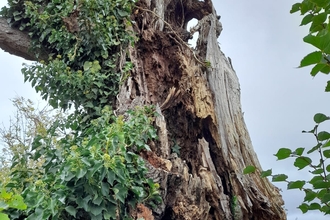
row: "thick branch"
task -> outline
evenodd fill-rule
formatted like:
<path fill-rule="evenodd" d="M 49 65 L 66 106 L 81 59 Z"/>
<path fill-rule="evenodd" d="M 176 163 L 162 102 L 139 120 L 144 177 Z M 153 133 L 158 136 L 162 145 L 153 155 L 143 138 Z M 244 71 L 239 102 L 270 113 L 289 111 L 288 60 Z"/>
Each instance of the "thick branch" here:
<path fill-rule="evenodd" d="M 37 60 L 35 53 L 33 51 L 29 50 L 30 48 L 31 40 L 27 34 L 17 29 L 11 28 L 8 24 L 5 18 L 0 18 L 0 48 L 9 53 L 13 55 L 21 57 L 28 60 Z"/>

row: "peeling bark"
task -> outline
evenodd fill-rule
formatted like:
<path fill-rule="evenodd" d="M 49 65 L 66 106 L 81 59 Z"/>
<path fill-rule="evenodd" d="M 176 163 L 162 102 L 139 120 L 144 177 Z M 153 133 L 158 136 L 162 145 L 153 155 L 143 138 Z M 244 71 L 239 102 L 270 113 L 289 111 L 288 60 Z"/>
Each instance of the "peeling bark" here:
<path fill-rule="evenodd" d="M 243 175 L 243 168 L 251 164 L 261 170 L 258 160 L 253 148 L 241 111 L 239 82 L 230 62 L 220 50 L 217 40 L 222 28 L 211 0 L 200 1 L 196 0 L 139 0 L 132 16 L 135 24 L 133 30 L 140 39 L 129 51 L 130 57 L 135 66 L 130 75 L 119 91 L 116 114 L 121 114 L 137 105 L 153 104 L 157 106 L 158 116 L 154 124 L 158 129 L 159 141 L 150 143 L 152 152 L 142 152 L 141 156 L 145 159 L 149 169 L 149 177 L 160 184 L 163 203 L 152 210 L 152 217 L 149 209 L 141 205 L 135 216 L 148 216 L 148 219 L 218 219 L 239 219 L 278 220 L 286 218 L 280 193 L 267 179 L 261 179 L 258 174 Z M 9 53 L 29 59 L 34 59 L 34 55 L 28 52 L 29 42 L 26 35 L 8 28 L 0 18 L 0 47 Z M 199 19 L 199 23 L 191 32 L 198 31 L 200 35 L 195 50 L 186 45 L 186 24 L 193 18 Z M 181 147 L 179 155 L 170 152 L 175 143 Z M 209 61 L 212 66 L 206 67 L 203 61 Z M 238 201 L 233 206 L 233 200 Z"/>

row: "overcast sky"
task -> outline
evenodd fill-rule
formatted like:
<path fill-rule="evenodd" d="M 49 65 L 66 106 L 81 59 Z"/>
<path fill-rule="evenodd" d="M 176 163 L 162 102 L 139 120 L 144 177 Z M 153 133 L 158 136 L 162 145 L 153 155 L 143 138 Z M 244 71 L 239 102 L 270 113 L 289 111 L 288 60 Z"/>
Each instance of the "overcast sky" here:
<path fill-rule="evenodd" d="M 292 4 L 296 1 L 288 0 L 279 0 L 275 1 L 265 0 L 236 1 L 228 0 L 213 0 L 214 4 L 223 24 L 223 31 L 219 39 L 222 51 L 231 58 L 232 62 L 240 81 L 241 88 L 242 106 L 246 123 L 255 149 L 264 170 L 272 168 L 274 173 L 285 173 L 289 175 L 290 180 L 296 180 L 304 178 L 308 173 L 297 172 L 291 162 L 279 161 L 273 156 L 279 148 L 285 147 L 294 149 L 300 147 L 311 147 L 316 143 L 311 135 L 302 134 L 301 131 L 313 128 L 313 114 L 321 112 L 329 115 L 329 100 L 329 93 L 323 92 L 328 77 L 323 75 L 312 78 L 309 74 L 309 68 L 300 69 L 296 68 L 303 57 L 315 49 L 303 42 L 302 38 L 307 34 L 308 30 L 299 26 L 301 19 L 299 15 L 288 14 Z M 24 60 L 0 51 L 0 70 L 2 77 L 0 84 L 1 88 L 0 99 L 1 114 L 0 120 L 7 124 L 9 116 L 13 115 L 13 109 L 10 100 L 17 95 L 34 100 L 40 100 L 39 96 L 35 94 L 29 84 L 24 84 L 20 69 Z M 304 193 L 297 190 L 286 191 L 286 185 L 277 184 L 283 191 L 283 197 L 285 201 L 285 207 L 288 211 L 288 220 L 308 220 L 312 218 L 316 220 L 330 219 L 317 212 L 303 215 L 300 210 L 296 208 L 303 201 Z M 6 0 L 0 0 L 0 6 L 6 5 Z"/>

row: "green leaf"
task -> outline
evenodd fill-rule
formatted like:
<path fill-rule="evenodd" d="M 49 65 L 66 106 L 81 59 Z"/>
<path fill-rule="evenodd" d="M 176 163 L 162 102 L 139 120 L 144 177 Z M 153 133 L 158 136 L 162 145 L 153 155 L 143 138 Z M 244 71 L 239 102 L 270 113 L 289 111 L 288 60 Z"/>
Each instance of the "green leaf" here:
<path fill-rule="evenodd" d="M 312 148 L 312 149 L 307 152 L 307 154 L 309 154 L 319 149 L 322 145 L 323 144 L 319 143 L 317 145 Z"/>
<path fill-rule="evenodd" d="M 327 173 L 328 172 L 330 172 L 330 164 L 326 166 Z"/>
<path fill-rule="evenodd" d="M 321 169 L 317 169 L 311 172 L 314 174 L 319 174 L 323 173 L 324 170 L 320 168 Z"/>
<path fill-rule="evenodd" d="M 314 184 L 319 181 L 323 181 L 323 177 L 321 176 L 315 176 L 308 182 L 313 185 Z"/>
<path fill-rule="evenodd" d="M 85 61 L 83 67 L 84 71 L 88 71 L 92 66 L 92 62 L 90 62 L 86 61 L 86 63 Z"/>
<path fill-rule="evenodd" d="M 125 200 L 127 196 L 128 190 L 125 186 L 120 184 L 116 184 L 114 188 L 113 187 L 115 194 L 116 198 L 120 200 L 122 204 L 123 203 L 124 205 L 125 201 Z"/>
<path fill-rule="evenodd" d="M 322 59 L 322 52 L 320 51 L 317 51 L 313 52 L 304 57 L 301 61 L 299 68 L 314 64 L 320 63 Z"/>
<path fill-rule="evenodd" d="M 304 17 L 301 22 L 300 26 L 306 25 L 307 24 L 311 22 L 312 22 L 314 15 L 312 14 L 308 14 L 305 16 Z"/>
<path fill-rule="evenodd" d="M 330 139 L 330 133 L 329 133 L 325 131 L 322 131 L 317 134 L 317 139 L 320 141 L 324 141 Z"/>
<path fill-rule="evenodd" d="M 261 176 L 262 178 L 267 177 L 272 175 L 272 169 L 268 169 L 270 170 L 263 171 L 261 172 Z"/>
<path fill-rule="evenodd" d="M 321 113 L 318 113 L 314 115 L 314 122 L 317 123 L 318 123 L 318 124 L 330 119 L 330 117 L 327 116 Z"/>
<path fill-rule="evenodd" d="M 0 220 L 10 220 L 7 214 L 1 213 L 0 214 Z"/>
<path fill-rule="evenodd" d="M 256 169 L 254 166 L 250 165 L 248 166 L 243 170 L 243 174 L 245 174 L 254 173 Z"/>
<path fill-rule="evenodd" d="M 327 0 L 309 0 L 309 1 L 314 3 L 319 7 L 324 8 L 329 5 L 329 1 Z"/>
<path fill-rule="evenodd" d="M 106 197 L 107 195 L 108 197 L 109 193 L 110 185 L 106 182 L 102 182 L 101 185 L 101 191 L 102 195 Z"/>
<path fill-rule="evenodd" d="M 316 26 L 324 23 L 327 17 L 327 13 L 321 13 L 313 17 L 313 25 Z"/>
<path fill-rule="evenodd" d="M 77 179 L 79 179 L 85 176 L 87 172 L 87 171 L 83 166 L 82 168 L 78 168 L 76 175 Z"/>
<path fill-rule="evenodd" d="M 97 216 L 101 214 L 104 208 L 104 206 L 99 206 L 91 204 L 90 207 L 90 211 L 93 215 Z"/>
<path fill-rule="evenodd" d="M 322 72 L 328 69 L 329 66 L 328 65 L 323 63 L 318 63 L 320 64 L 316 64 L 312 69 L 310 74 L 312 75 L 310 76 L 316 76 L 317 73 L 321 71 Z"/>
<path fill-rule="evenodd" d="M 304 201 L 307 202 L 305 201 L 309 202 L 315 199 L 317 195 L 317 193 L 311 190 L 305 190 L 305 194 Z"/>
<path fill-rule="evenodd" d="M 11 208 L 22 210 L 25 210 L 27 207 L 28 206 L 24 203 L 23 198 L 21 195 L 14 195 L 8 204 Z"/>
<path fill-rule="evenodd" d="M 294 166 L 298 168 L 299 168 L 299 170 L 303 169 L 304 168 L 312 163 L 312 160 L 308 157 L 302 157 L 304 156 L 296 158 L 295 163 L 294 161 Z"/>
<path fill-rule="evenodd" d="M 327 81 L 327 84 L 325 90 L 326 92 L 330 92 L 330 81 Z"/>
<path fill-rule="evenodd" d="M 68 213 L 74 217 L 76 217 L 77 210 L 75 210 L 77 209 L 72 206 L 66 206 L 65 209 Z"/>
<path fill-rule="evenodd" d="M 320 198 L 322 203 L 328 203 L 330 200 L 330 193 L 326 193 L 322 198 Z"/>
<path fill-rule="evenodd" d="M 272 182 L 278 182 L 287 181 L 285 180 L 289 177 L 287 175 L 283 174 L 277 174 L 279 175 L 274 175 L 272 178 Z"/>
<path fill-rule="evenodd" d="M 330 183 L 328 182 L 322 181 L 318 181 L 313 184 L 314 189 L 328 189 L 330 187 Z"/>
<path fill-rule="evenodd" d="M 287 159 L 285 158 L 291 157 L 289 156 L 293 153 L 292 152 L 290 149 L 286 148 L 280 148 L 276 154 L 273 156 L 276 156 L 278 160 Z"/>
<path fill-rule="evenodd" d="M 301 3 L 297 3 L 293 4 L 291 9 L 290 12 L 291 14 L 296 12 L 299 11 L 300 11 L 300 9 Z"/>
<path fill-rule="evenodd" d="M 329 158 L 330 158 L 330 150 L 324 150 L 323 153 L 324 157 Z"/>
<path fill-rule="evenodd" d="M 309 209 L 309 205 L 305 203 L 301 204 L 298 208 L 303 212 L 301 213 L 306 213 Z"/>
<path fill-rule="evenodd" d="M 310 34 L 303 38 L 304 42 L 308 43 L 314 46 L 319 49 L 324 53 L 330 54 L 330 42 L 329 40 L 330 36 L 330 32 L 327 32 L 327 33 L 321 36 L 315 36 L 311 34 Z"/>
<path fill-rule="evenodd" d="M 320 210 L 321 209 L 321 205 L 318 203 L 311 203 L 309 207 L 309 210 Z"/>
<path fill-rule="evenodd" d="M 116 178 L 116 177 L 115 173 L 111 170 L 109 170 L 107 174 L 107 180 L 111 187 L 112 186 L 113 186 L 114 181 Z"/>
<path fill-rule="evenodd" d="M 306 148 L 298 148 L 292 153 L 299 156 L 301 156 L 302 155 L 305 149 Z"/>
<path fill-rule="evenodd" d="M 304 181 L 290 181 L 287 186 L 287 189 L 302 189 L 306 182 Z"/>

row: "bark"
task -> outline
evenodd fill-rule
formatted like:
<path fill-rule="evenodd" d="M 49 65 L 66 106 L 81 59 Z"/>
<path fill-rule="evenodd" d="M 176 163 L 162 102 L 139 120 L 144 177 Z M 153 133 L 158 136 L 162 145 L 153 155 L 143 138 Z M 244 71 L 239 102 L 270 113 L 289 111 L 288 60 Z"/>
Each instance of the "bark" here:
<path fill-rule="evenodd" d="M 272 220 L 287 219 L 283 207 L 283 201 L 278 189 L 266 179 L 260 179 L 259 174 L 243 175 L 243 169 L 248 165 L 255 165 L 260 171 L 261 168 L 251 142 L 242 114 L 240 100 L 240 90 L 237 76 L 231 64 L 219 48 L 217 39 L 221 32 L 222 27 L 211 0 L 200 1 L 196 0 L 139 0 L 132 16 L 135 24 L 132 28 L 140 40 L 129 52 L 134 68 L 127 80 L 121 87 L 118 97 L 117 115 L 137 105 L 155 104 L 159 115 L 154 123 L 158 130 L 159 140 L 149 143 L 153 151 L 141 153 L 149 168 L 149 177 L 160 183 L 163 203 L 152 209 L 152 215 L 149 208 L 141 205 L 137 211 L 136 216 L 152 219 L 245 219 Z M 13 38 L 16 33 L 7 36 L 3 24 L 0 28 L 0 47 L 13 54 L 20 56 L 28 51 L 23 47 L 9 47 L 2 37 Z M 199 24 L 191 30 L 199 32 L 199 38 L 195 49 L 190 48 L 186 42 L 190 35 L 186 29 L 187 23 L 193 18 L 199 19 Z M 181 146 L 180 154 L 172 153 L 171 148 L 175 145 Z"/>

